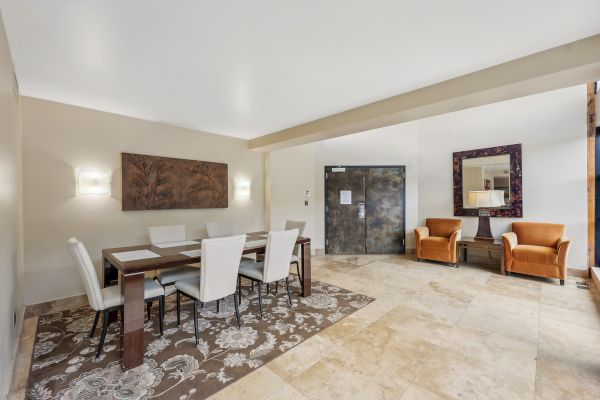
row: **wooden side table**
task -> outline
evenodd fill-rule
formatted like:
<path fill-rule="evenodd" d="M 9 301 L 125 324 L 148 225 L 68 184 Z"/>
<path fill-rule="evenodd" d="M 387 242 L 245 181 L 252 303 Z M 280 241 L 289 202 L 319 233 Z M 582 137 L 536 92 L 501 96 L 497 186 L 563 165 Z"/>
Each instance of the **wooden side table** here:
<path fill-rule="evenodd" d="M 461 259 L 461 253 L 462 255 L 463 261 L 467 262 L 467 254 L 469 249 L 478 249 L 483 250 L 488 252 L 488 255 L 491 259 L 491 252 L 500 252 L 501 260 L 500 267 L 502 275 L 505 275 L 504 256 L 503 241 L 498 239 L 491 241 L 476 240 L 472 237 L 464 237 L 457 242 L 457 267 L 459 266 Z"/>

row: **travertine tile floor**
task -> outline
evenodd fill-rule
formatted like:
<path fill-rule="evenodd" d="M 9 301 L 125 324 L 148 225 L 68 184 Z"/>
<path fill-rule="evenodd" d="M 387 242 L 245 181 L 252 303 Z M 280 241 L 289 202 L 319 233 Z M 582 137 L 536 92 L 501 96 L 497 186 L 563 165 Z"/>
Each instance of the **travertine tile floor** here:
<path fill-rule="evenodd" d="M 328 329 L 320 333 L 215 395 L 210 399 L 399 399 L 403 400 L 478 399 L 600 399 L 600 296 L 595 289 L 585 290 L 576 287 L 577 278 L 570 278 L 563 288 L 556 281 L 522 276 L 503 277 L 496 270 L 463 264 L 458 270 L 439 264 L 415 261 L 410 256 L 323 256 L 313 258 L 313 278 L 375 297 L 376 301 Z M 31 352 L 35 319 L 26 321 L 20 357 L 24 372 L 16 372 L 14 398 L 22 398 L 28 368 L 26 364 Z"/>

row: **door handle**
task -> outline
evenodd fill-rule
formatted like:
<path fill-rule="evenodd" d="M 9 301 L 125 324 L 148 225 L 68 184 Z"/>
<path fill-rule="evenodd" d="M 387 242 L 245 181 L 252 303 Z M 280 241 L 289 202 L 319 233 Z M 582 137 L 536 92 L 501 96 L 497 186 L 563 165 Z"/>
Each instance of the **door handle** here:
<path fill-rule="evenodd" d="M 365 203 L 359 203 L 358 218 L 360 219 L 364 219 L 365 217 Z"/>

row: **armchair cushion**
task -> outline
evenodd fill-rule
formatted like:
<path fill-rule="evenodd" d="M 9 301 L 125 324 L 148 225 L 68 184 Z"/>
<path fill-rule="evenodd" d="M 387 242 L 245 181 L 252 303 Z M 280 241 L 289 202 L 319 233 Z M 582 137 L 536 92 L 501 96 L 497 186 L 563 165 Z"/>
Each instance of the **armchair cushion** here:
<path fill-rule="evenodd" d="M 557 250 L 554 248 L 541 246 L 529 245 L 517 245 L 512 252 L 513 260 L 520 262 L 524 262 L 542 264 L 557 265 Z"/>
<path fill-rule="evenodd" d="M 428 237 L 421 240 L 421 249 L 425 251 L 429 250 L 437 252 L 449 252 L 450 241 L 448 238 L 438 237 Z"/>

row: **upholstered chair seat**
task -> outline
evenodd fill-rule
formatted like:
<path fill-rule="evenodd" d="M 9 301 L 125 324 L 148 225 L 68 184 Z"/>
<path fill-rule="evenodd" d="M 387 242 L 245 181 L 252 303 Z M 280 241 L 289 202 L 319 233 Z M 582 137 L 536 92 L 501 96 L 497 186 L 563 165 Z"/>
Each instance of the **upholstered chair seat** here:
<path fill-rule="evenodd" d="M 170 268 L 162 270 L 157 270 L 156 274 L 157 278 L 161 285 L 166 286 L 170 285 L 176 282 L 176 281 L 199 277 L 200 273 L 200 268 L 192 265 Z"/>
<path fill-rule="evenodd" d="M 450 263 L 456 265 L 458 261 L 456 249 L 456 244 L 461 236 L 461 221 L 457 219 L 429 218 L 426 221 L 426 226 L 416 228 L 415 231 L 417 258 L 418 260 L 425 259 Z"/>
<path fill-rule="evenodd" d="M 512 226 L 512 232 L 503 234 L 505 261 L 505 269 L 508 274 L 512 272 L 559 279 L 562 286 L 567 276 L 567 257 L 571 242 L 565 235 L 565 226 L 561 224 L 540 223 L 532 222 L 514 222 Z"/>
<path fill-rule="evenodd" d="M 428 237 L 423 239 L 422 239 L 420 243 L 422 252 L 423 251 L 442 252 L 446 254 L 449 253 L 450 239 L 442 237 Z"/>
<path fill-rule="evenodd" d="M 557 265 L 558 251 L 554 248 L 532 245 L 517 245 L 512 251 L 513 260 L 519 262 Z"/>
<path fill-rule="evenodd" d="M 261 280 L 263 276 L 264 262 L 255 262 L 252 260 L 242 260 L 240 264 L 239 273 L 245 276 L 253 278 L 257 280 Z"/>

